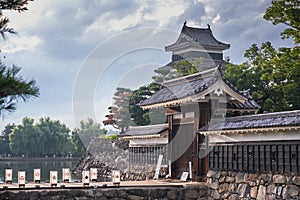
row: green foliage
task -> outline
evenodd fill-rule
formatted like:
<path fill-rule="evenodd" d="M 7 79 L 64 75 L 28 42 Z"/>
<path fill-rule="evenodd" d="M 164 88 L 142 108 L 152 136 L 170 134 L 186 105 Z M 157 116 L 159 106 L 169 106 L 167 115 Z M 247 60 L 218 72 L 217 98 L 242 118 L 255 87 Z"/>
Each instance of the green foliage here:
<path fill-rule="evenodd" d="M 63 155 L 73 150 L 72 147 L 69 132 L 70 134 L 70 129 L 66 127 L 66 125 L 57 120 L 52 120 L 48 117 L 44 117 L 46 118 L 40 118 L 39 122 L 34 126 L 39 130 L 41 134 L 39 136 L 40 141 L 43 145 L 43 149 L 42 147 L 40 151 L 43 155 Z"/>
<path fill-rule="evenodd" d="M 275 111 L 280 111 L 300 109 L 299 98 L 300 100 L 300 58 L 299 60 L 300 51 L 299 47 L 291 48 L 281 48 L 277 50 L 273 48 L 270 42 L 265 42 L 259 47 L 254 43 L 249 49 L 245 51 L 245 57 L 247 61 L 239 65 L 228 64 L 226 68 L 226 78 L 234 85 L 241 90 L 246 89 L 250 89 L 252 96 L 261 106 L 261 112 L 268 111 L 274 112 Z"/>
<path fill-rule="evenodd" d="M 107 136 L 108 139 L 113 140 L 117 140 L 119 137 L 119 135 L 117 134 L 114 134 Z"/>
<path fill-rule="evenodd" d="M 80 127 L 79 128 L 75 128 L 72 133 L 72 142 L 75 146 L 75 149 L 76 155 L 81 155 L 85 152 L 86 148 L 89 144 L 93 138 L 101 136 L 105 136 L 107 132 L 105 129 L 101 128 L 101 124 L 94 122 L 94 120 L 90 118 L 85 121 L 81 121 L 80 123 Z"/>
<path fill-rule="evenodd" d="M 283 39 L 288 38 L 293 38 L 295 44 L 299 44 L 300 42 L 300 4 L 299 0 L 273 0 L 271 6 L 267 9 L 265 14 L 264 17 L 266 20 L 270 20 L 275 25 L 280 24 L 284 24 L 288 26 L 281 34 L 281 35 Z"/>
<path fill-rule="evenodd" d="M 174 65 L 174 67 L 181 76 L 185 76 L 193 74 L 198 72 L 198 71 L 194 64 L 186 60 L 182 60 L 177 62 Z"/>
<path fill-rule="evenodd" d="M 39 89 L 36 85 L 36 84 L 34 80 L 30 80 L 28 81 L 23 79 L 23 77 L 19 75 L 20 69 L 19 67 L 15 66 L 11 68 L 6 67 L 0 60 L 0 115 L 2 115 L 3 117 L 4 112 L 9 112 L 7 113 L 13 112 L 16 108 L 16 103 L 20 100 L 24 101 L 25 102 L 31 98 L 34 97 L 38 97 L 39 95 Z"/>
<path fill-rule="evenodd" d="M 7 125 L 6 125 L 4 129 L 1 133 L 0 138 L 0 155 L 2 155 L 6 156 L 10 154 L 11 154 L 11 153 L 9 145 L 10 141 L 9 140 L 9 136 L 12 132 L 12 131 L 15 126 L 14 124 L 9 124 Z"/>
<path fill-rule="evenodd" d="M 12 132 L 9 136 L 10 142 L 10 148 L 12 152 L 15 156 L 19 156 L 24 155 L 27 157 L 33 157 L 48 156 L 55 155 L 62 156 L 72 151 L 72 146 L 69 134 L 70 130 L 63 124 L 58 121 L 52 120 L 49 117 L 45 118 L 41 118 L 38 123 L 34 124 L 34 120 L 30 118 L 25 117 L 22 122 L 22 124 L 14 127 Z"/>
<path fill-rule="evenodd" d="M 151 117 L 148 110 L 144 110 L 140 108 L 140 107 L 136 105 L 143 100 L 147 99 L 148 98 L 154 94 L 154 93 L 160 89 L 160 85 L 159 85 L 155 83 L 151 83 L 151 84 L 143 86 L 142 86 L 138 89 L 134 91 L 131 97 L 130 104 L 130 114 L 133 120 L 135 125 L 141 126 L 144 125 L 148 125 L 151 123 L 152 123 Z"/>
<path fill-rule="evenodd" d="M 20 100 L 25 102 L 32 97 L 36 97 L 39 96 L 39 90 L 35 83 L 34 79 L 29 81 L 23 79 L 19 74 L 20 68 L 14 65 L 10 68 L 6 67 L 0 59 L 0 116 L 3 116 L 4 112 L 8 112 L 9 113 L 13 112 L 16 108 L 16 103 Z M 15 0 L 11 1 L 0 1 L 0 32 L 2 39 L 6 39 L 6 33 L 16 33 L 12 28 L 8 27 L 9 20 L 10 19 L 3 15 L 3 10 L 8 10 L 22 12 L 27 10 L 27 5 L 30 0 Z"/>
<path fill-rule="evenodd" d="M 127 130 L 129 126 L 133 124 L 133 123 L 130 116 L 129 110 L 130 104 L 130 100 L 132 93 L 131 89 L 125 88 L 117 88 L 113 98 L 114 102 L 114 105 L 109 107 L 109 114 L 105 116 L 107 119 L 103 121 L 104 126 L 105 125 L 111 125 L 116 128 L 121 130 L 121 132 Z"/>
<path fill-rule="evenodd" d="M 8 10 L 22 12 L 27 10 L 27 7 L 26 7 L 29 2 L 34 0 L 15 0 L 11 1 L 6 0 L 8 1 L 0 1 L 0 33 L 3 39 L 6 39 L 6 33 L 16 33 L 13 29 L 13 28 L 8 27 L 9 19 L 9 18 L 3 15 L 3 10 Z"/>

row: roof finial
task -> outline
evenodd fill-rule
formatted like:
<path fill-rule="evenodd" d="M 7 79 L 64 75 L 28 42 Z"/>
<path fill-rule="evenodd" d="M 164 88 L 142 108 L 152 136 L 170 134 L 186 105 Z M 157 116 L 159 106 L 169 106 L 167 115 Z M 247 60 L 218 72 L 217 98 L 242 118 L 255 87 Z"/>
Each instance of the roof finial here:
<path fill-rule="evenodd" d="M 186 26 L 186 22 L 187 24 L 186 19 L 184 22 L 184 26 Z"/>
<path fill-rule="evenodd" d="M 210 30 L 210 26 L 211 25 L 207 24 L 209 30 Z"/>

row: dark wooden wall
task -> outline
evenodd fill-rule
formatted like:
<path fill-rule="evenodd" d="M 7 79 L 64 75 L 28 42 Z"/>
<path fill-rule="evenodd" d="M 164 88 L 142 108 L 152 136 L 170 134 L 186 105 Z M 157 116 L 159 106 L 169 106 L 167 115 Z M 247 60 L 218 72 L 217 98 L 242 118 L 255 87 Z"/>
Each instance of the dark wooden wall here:
<path fill-rule="evenodd" d="M 237 143 L 217 144 L 213 146 L 209 146 L 211 150 L 209 154 L 209 168 L 212 169 L 224 170 L 241 171 L 280 172 L 289 172 L 300 173 L 300 141 L 271 141 L 267 142 L 249 142 Z"/>

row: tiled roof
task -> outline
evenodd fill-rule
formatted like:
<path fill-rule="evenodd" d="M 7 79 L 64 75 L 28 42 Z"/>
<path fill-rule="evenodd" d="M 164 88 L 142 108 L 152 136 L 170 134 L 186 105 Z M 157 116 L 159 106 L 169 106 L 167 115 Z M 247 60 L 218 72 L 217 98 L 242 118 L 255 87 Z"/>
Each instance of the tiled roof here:
<path fill-rule="evenodd" d="M 296 110 L 294 111 L 279 112 L 271 113 L 261 114 L 231 117 L 226 118 L 223 122 L 218 122 L 212 123 L 211 122 L 209 126 L 206 126 L 200 129 L 200 133 L 202 131 L 213 131 L 226 130 L 247 129 L 260 128 L 277 127 L 296 126 L 300 126 L 300 110 Z"/>
<path fill-rule="evenodd" d="M 215 60 L 209 59 L 205 59 L 198 65 L 205 69 L 215 68 L 217 66 L 225 66 L 226 62 L 223 60 Z M 172 61 L 170 62 L 165 65 L 159 68 L 166 68 L 175 69 L 174 64 L 179 61 Z M 193 62 L 193 60 L 191 59 L 184 59 L 190 62 Z"/>
<path fill-rule="evenodd" d="M 201 45 L 201 46 L 208 47 L 217 47 L 224 50 L 229 48 L 230 46 L 230 45 L 219 41 L 214 37 L 209 25 L 208 24 L 208 28 L 200 28 L 190 27 L 186 26 L 186 24 L 185 22 L 182 28 L 181 33 L 187 36 L 192 39 L 192 41 Z M 167 46 L 166 45 L 166 49 L 176 44 L 175 42 L 174 44 Z"/>
<path fill-rule="evenodd" d="M 132 136 L 149 135 L 160 134 L 167 130 L 168 130 L 168 124 L 159 124 L 157 125 L 139 126 L 133 126 L 128 129 L 128 130 L 123 133 L 122 133 L 121 137 L 124 136 Z"/>
<path fill-rule="evenodd" d="M 233 109 L 259 109 L 259 106 L 252 98 L 247 92 L 240 91 L 236 88 L 220 75 L 219 68 L 215 68 L 203 72 L 197 73 L 192 75 L 170 80 L 164 83 L 164 87 L 160 90 L 147 99 L 144 100 L 137 105 L 141 106 L 145 106 L 150 105 L 167 102 L 169 101 L 176 100 L 195 95 L 199 93 L 204 91 L 215 83 L 221 78 L 227 86 L 228 86 L 233 90 L 240 95 L 245 97 L 247 100 L 243 103 L 237 103 L 231 102 L 228 104 L 228 108 Z"/>

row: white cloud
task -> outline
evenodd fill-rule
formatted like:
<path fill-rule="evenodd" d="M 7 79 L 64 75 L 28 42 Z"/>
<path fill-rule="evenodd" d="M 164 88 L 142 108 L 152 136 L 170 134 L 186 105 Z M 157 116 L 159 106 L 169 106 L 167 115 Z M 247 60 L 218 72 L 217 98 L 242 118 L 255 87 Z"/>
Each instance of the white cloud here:
<path fill-rule="evenodd" d="M 119 1 L 103 0 L 92 1 L 80 0 L 45 0 L 30 2 L 28 9 L 25 13 L 5 12 L 11 20 L 10 26 L 15 28 L 19 35 L 9 35 L 8 41 L 2 42 L 1 51 L 5 52 L 6 62 L 10 59 L 13 64 L 21 65 L 22 69 L 21 73 L 26 78 L 34 78 L 41 89 L 41 97 L 27 104 L 22 105 L 9 120 L 12 122 L 25 116 L 38 118 L 40 114 L 52 116 L 70 125 L 73 117 L 72 110 L 72 92 L 75 76 L 81 62 L 96 45 L 113 35 L 117 35 L 124 30 L 135 28 L 152 27 L 170 28 L 177 30 L 176 35 L 178 35 L 185 19 L 189 26 L 205 27 L 210 23 L 213 32 L 218 40 L 231 44 L 231 49 L 224 52 L 225 56 L 229 56 L 233 62 L 240 63 L 243 58 L 244 51 L 253 43 L 259 43 L 269 40 L 276 46 L 286 42 L 280 39 L 280 31 L 285 28 L 281 26 L 275 26 L 261 18 L 266 8 L 270 5 L 270 1 L 254 0 L 256 1 L 230 0 L 215 1 L 207 0 L 190 1 L 178 0 L 123 0 Z M 111 105 L 111 100 L 104 96 L 103 99 L 96 99 L 97 118 L 101 118 L 107 113 L 107 106 Z M 128 37 L 105 48 L 101 58 L 103 62 L 113 52 L 119 52 L 120 44 L 127 43 Z M 156 37 L 151 43 L 160 43 L 162 47 L 171 43 L 177 39 L 166 42 Z M 147 61 L 147 55 L 139 55 L 138 60 Z M 161 63 L 161 58 L 153 57 L 152 62 Z M 56 109 L 56 104 L 65 105 Z M 151 38 L 147 32 L 144 37 Z M 133 63 L 125 64 L 124 68 Z M 120 67 L 115 70 L 120 72 Z M 138 42 L 141 38 L 135 38 Z"/>
<path fill-rule="evenodd" d="M 13 37 L 12 37 L 8 40 L 4 41 L 2 44 L 2 52 L 7 53 L 14 53 L 20 51 L 29 51 L 33 50 L 40 44 L 42 40 L 36 36 L 31 36 L 17 35 Z"/>
<path fill-rule="evenodd" d="M 221 18 L 219 14 L 216 15 L 216 16 L 212 21 L 213 24 L 218 24 L 216 23 L 220 22 Z"/>
<path fill-rule="evenodd" d="M 168 0 L 170 1 L 155 1 L 155 3 L 151 2 L 151 3 L 148 7 L 151 5 L 151 11 L 145 14 L 144 17 L 145 20 L 154 20 L 158 22 L 159 26 L 165 26 L 173 17 L 177 17 L 183 14 L 188 5 L 188 4 L 183 1 L 172 1 Z"/>

